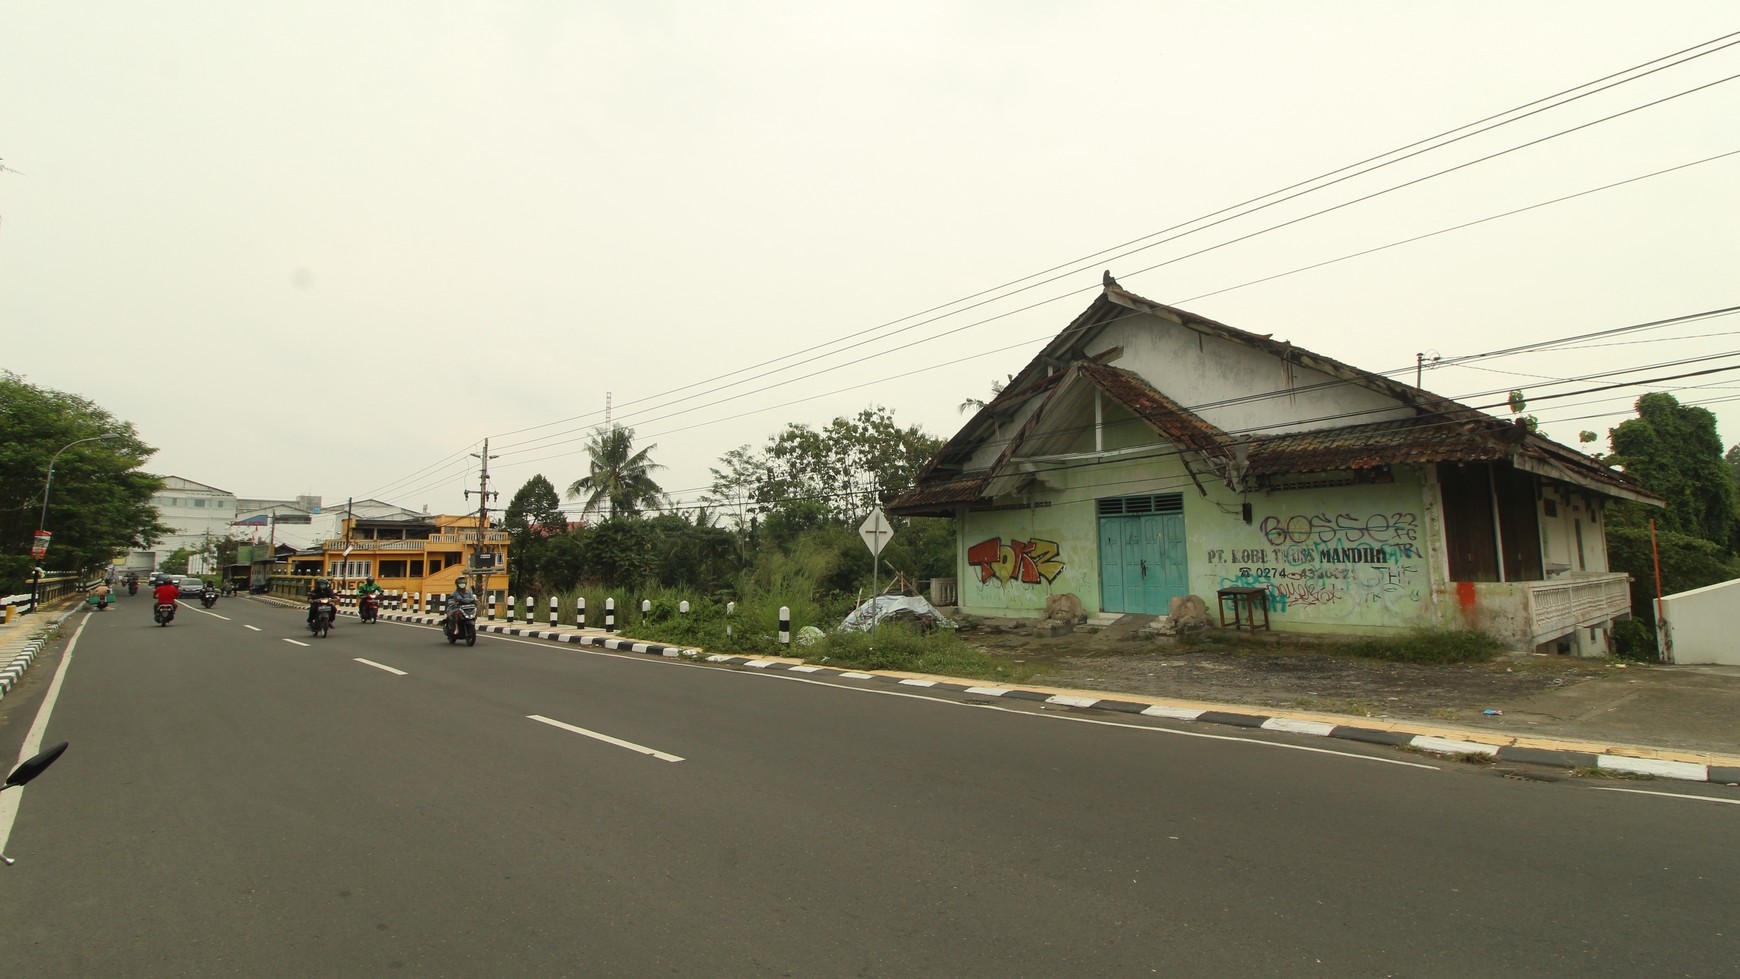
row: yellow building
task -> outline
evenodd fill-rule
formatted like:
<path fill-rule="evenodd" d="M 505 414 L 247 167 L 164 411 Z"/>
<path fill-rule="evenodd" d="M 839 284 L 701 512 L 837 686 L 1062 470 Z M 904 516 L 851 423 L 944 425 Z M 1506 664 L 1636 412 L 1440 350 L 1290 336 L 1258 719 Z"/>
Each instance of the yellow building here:
<path fill-rule="evenodd" d="M 341 522 L 342 537 L 324 540 L 319 553 L 300 553 L 294 560 L 296 574 L 324 574 L 346 591 L 370 576 L 385 590 L 425 595 L 449 593 L 459 575 L 469 576 L 472 589 L 479 592 L 507 589 L 508 532 L 485 527 L 480 535 L 478 514 L 377 518 L 347 518 Z"/>

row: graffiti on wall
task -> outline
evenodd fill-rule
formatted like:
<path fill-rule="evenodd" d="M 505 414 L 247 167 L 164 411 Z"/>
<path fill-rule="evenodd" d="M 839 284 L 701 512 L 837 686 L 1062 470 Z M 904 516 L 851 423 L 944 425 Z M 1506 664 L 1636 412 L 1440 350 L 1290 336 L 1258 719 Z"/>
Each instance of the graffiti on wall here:
<path fill-rule="evenodd" d="M 1065 567 L 1065 563 L 1061 558 L 1059 545 L 1053 541 L 1041 539 L 1011 540 L 1006 543 L 999 537 L 992 537 L 969 547 L 967 553 L 967 564 L 979 568 L 981 584 L 995 579 L 1001 583 L 1016 582 L 1028 584 L 1050 583 Z"/>
<path fill-rule="evenodd" d="M 1265 517 L 1258 527 L 1269 547 L 1212 549 L 1205 554 L 1208 563 L 1235 566 L 1220 579 L 1220 587 L 1267 587 L 1272 611 L 1311 610 L 1313 618 L 1344 619 L 1368 612 L 1388 617 L 1412 617 L 1423 600 L 1424 554 L 1418 543 L 1419 515 L 1405 512 L 1373 513 L 1363 516 L 1319 512 Z"/>

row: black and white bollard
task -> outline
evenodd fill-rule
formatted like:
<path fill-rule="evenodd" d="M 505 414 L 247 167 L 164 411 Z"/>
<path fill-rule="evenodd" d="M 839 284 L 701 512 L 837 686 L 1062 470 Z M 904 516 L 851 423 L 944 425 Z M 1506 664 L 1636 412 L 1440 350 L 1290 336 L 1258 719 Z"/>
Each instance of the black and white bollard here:
<path fill-rule="evenodd" d="M 516 601 L 515 596 L 511 593 L 506 596 L 506 621 L 511 624 L 515 621 Z"/>
<path fill-rule="evenodd" d="M 550 627 L 554 628 L 558 626 L 559 612 L 559 601 L 557 595 L 553 594 L 549 597 L 548 610 L 548 622 Z"/>
<path fill-rule="evenodd" d="M 681 600 L 678 609 L 680 615 L 686 616 L 690 610 L 690 603 L 686 600 Z"/>
<path fill-rule="evenodd" d="M 605 631 L 608 633 L 614 633 L 615 629 L 615 603 L 613 597 L 607 597 L 605 605 Z"/>
<path fill-rule="evenodd" d="M 585 628 L 587 623 L 586 604 L 585 596 L 577 596 L 574 620 L 574 628 L 581 629 Z"/>
<path fill-rule="evenodd" d="M 779 610 L 779 623 L 778 642 L 781 647 L 790 647 L 790 612 L 789 607 L 782 606 Z"/>
<path fill-rule="evenodd" d="M 728 602 L 725 609 L 726 615 L 726 633 L 727 637 L 732 636 L 733 632 L 732 618 L 735 610 L 735 602 Z"/>
<path fill-rule="evenodd" d="M 487 620 L 491 621 L 495 620 L 497 601 L 495 592 L 489 592 L 487 602 Z"/>

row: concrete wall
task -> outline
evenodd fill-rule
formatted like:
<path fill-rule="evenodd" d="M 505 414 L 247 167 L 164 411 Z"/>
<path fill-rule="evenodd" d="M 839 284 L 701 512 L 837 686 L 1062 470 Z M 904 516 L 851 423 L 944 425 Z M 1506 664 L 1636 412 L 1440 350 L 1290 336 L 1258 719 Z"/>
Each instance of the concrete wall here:
<path fill-rule="evenodd" d="M 1243 498 L 1205 474 L 1200 491 L 1176 453 L 1157 443 L 1155 456 L 1069 468 L 1056 474 L 1065 487 L 1007 501 L 1011 509 L 967 513 L 962 519 L 957 567 L 960 606 L 971 615 L 1036 615 L 1043 610 L 1047 595 L 1073 592 L 1090 612 L 1101 609 L 1097 499 L 1163 493 L 1182 493 L 1186 531 L 1189 588 L 1213 608 L 1219 588 L 1258 585 L 1270 589 L 1273 628 L 1325 632 L 1379 632 L 1430 623 L 1433 613 L 1428 555 L 1437 545 L 1428 541 L 1421 513 L 1422 487 L 1412 470 L 1401 471 L 1395 483 L 1291 490 Z M 969 564 L 968 553 L 984 555 L 993 541 L 1001 558 L 995 563 Z M 1251 503 L 1251 519 L 1247 524 L 1241 504 Z"/>
<path fill-rule="evenodd" d="M 1272 354 L 1215 336 L 1202 334 L 1155 315 L 1134 315 L 1110 325 L 1094 341 L 1090 354 L 1121 346 L 1125 353 L 1113 365 L 1140 374 L 1154 387 L 1224 431 L 1269 434 L 1404 418 L 1412 414 L 1388 397 L 1355 384 L 1336 383 L 1330 376 L 1277 360 Z M 1230 393 L 1294 392 L 1275 397 L 1227 401 Z"/>
<path fill-rule="evenodd" d="M 1395 483 L 1301 489 L 1251 496 L 1252 522 L 1244 523 L 1237 496 L 1212 494 L 1195 512 L 1201 516 L 1190 523 L 1192 590 L 1213 605 L 1218 588 L 1261 585 L 1270 589 L 1272 625 L 1297 631 L 1374 632 L 1426 624 L 1432 620 L 1432 586 L 1428 556 L 1438 545 L 1429 535 L 1421 511 L 1421 486 L 1409 467 L 1397 467 Z"/>
<path fill-rule="evenodd" d="M 1713 664 L 1740 665 L 1740 643 L 1734 639 L 1734 609 L 1740 601 L 1740 579 L 1663 597 L 1663 617 L 1668 625 L 1664 643 L 1670 662 L 1681 664 Z"/>

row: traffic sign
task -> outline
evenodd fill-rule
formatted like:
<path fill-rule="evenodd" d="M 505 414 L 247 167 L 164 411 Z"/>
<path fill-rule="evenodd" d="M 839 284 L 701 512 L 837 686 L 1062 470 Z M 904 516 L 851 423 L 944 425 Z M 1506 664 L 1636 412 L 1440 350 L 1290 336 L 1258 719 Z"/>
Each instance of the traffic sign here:
<path fill-rule="evenodd" d="M 873 556 L 879 556 L 882 549 L 893 535 L 894 531 L 880 508 L 873 508 L 869 515 L 860 527 L 859 532 Z"/>

